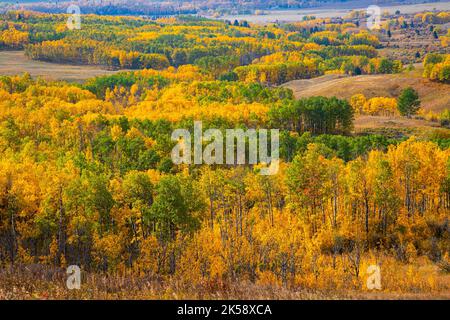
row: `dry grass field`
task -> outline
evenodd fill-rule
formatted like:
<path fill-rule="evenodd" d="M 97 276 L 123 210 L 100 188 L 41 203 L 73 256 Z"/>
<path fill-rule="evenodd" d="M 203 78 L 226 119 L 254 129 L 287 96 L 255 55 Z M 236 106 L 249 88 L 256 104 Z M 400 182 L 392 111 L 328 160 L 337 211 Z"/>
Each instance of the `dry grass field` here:
<path fill-rule="evenodd" d="M 450 299 L 450 292 L 443 290 L 425 292 L 421 290 L 401 292 L 377 291 L 365 291 L 354 287 L 340 290 L 303 288 L 299 287 L 289 287 L 270 285 L 257 285 L 251 282 L 231 283 L 213 281 L 195 285 L 181 281 L 175 278 L 167 278 L 151 276 L 124 276 L 88 273 L 82 273 L 82 285 L 80 290 L 68 290 L 65 283 L 67 278 L 64 269 L 38 265 L 22 266 L 12 269 L 7 267 L 0 270 L 0 300 L 20 299 L 29 300 L 72 299 L 92 299 L 96 300 L 125 299 L 138 300 L 147 299 L 206 299 L 210 300 L 221 299 L 241 299 L 264 300 L 268 299 L 295 300 L 312 300 L 361 299 L 365 300 L 394 299 L 420 300 L 425 299 L 446 300 Z M 426 275 L 432 274 L 436 276 L 440 283 L 450 285 L 450 275 L 438 271 L 436 267 L 424 266 L 427 270 L 421 271 Z"/>
<path fill-rule="evenodd" d="M 77 65 L 72 65 L 52 63 L 31 60 L 26 57 L 23 51 L 0 51 L 0 75 L 12 75 L 21 74 L 27 72 L 33 77 L 41 77 L 47 80 L 63 80 L 71 82 L 81 82 L 89 78 L 102 75 L 108 75 L 116 73 L 118 71 L 105 70 L 100 67 Z"/>
<path fill-rule="evenodd" d="M 389 97 L 397 97 L 403 89 L 410 86 L 418 91 L 422 104 L 422 108 L 428 111 L 439 112 L 450 107 L 450 85 L 446 84 L 433 82 L 420 76 L 421 70 L 419 68 L 411 72 L 407 72 L 400 74 L 366 75 L 356 76 L 352 77 L 343 75 L 327 75 L 313 79 L 305 80 L 297 80 L 289 82 L 282 86 L 291 88 L 297 98 L 316 96 L 324 96 L 328 97 L 335 96 L 339 98 L 349 98 L 355 94 L 362 93 L 368 98 L 380 96 Z"/>
<path fill-rule="evenodd" d="M 388 128 L 398 132 L 402 132 L 408 136 L 412 134 L 416 135 L 420 135 L 421 132 L 427 132 L 432 131 L 435 129 L 440 128 L 439 122 L 434 122 L 421 119 L 409 119 L 405 117 L 397 116 L 381 116 L 361 115 L 355 117 L 354 128 L 356 133 L 365 132 L 369 131 L 378 132 L 384 128 Z M 442 128 L 443 131 L 447 129 Z"/>

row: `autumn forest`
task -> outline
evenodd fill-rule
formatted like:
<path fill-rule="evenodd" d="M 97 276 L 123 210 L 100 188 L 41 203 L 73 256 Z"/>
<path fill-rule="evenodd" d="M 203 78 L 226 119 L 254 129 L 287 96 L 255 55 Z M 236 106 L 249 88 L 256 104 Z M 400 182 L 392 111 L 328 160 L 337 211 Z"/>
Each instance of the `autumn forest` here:
<path fill-rule="evenodd" d="M 68 15 L 12 10 L 0 16 L 0 50 L 23 50 L 28 59 L 53 63 L 96 66 L 116 71 L 115 75 L 97 76 L 82 82 L 68 82 L 31 76 L 27 73 L 0 77 L 0 299 L 81 298 L 151 298 L 155 299 L 276 298 L 301 299 L 384 297 L 449 297 L 450 287 L 450 113 L 449 108 L 428 110 L 418 88 L 407 87 L 394 94 L 380 96 L 354 91 L 349 99 L 335 96 L 298 96 L 283 83 L 327 77 L 397 76 L 417 72 L 418 65 L 385 54 L 387 34 L 434 26 L 437 50 L 415 57 L 421 65 L 419 80 L 450 90 L 450 32 L 435 27 L 450 21 L 450 12 L 425 13 L 414 16 L 384 16 L 380 30 L 367 30 L 356 13 L 347 19 L 307 17 L 295 23 L 258 25 L 242 21 L 211 20 L 193 16 L 178 16 L 154 20 L 137 17 L 83 15 L 81 29 L 69 29 L 66 24 Z M 192 129 L 195 121 L 202 121 L 204 129 L 280 129 L 280 167 L 276 175 L 260 175 L 261 165 L 175 165 L 170 156 L 175 143 L 170 136 L 176 128 Z M 360 119 L 380 119 L 431 124 L 404 128 L 361 128 Z M 65 286 L 65 267 L 79 265 L 83 273 L 82 289 L 70 291 Z M 382 287 L 374 291 L 366 286 L 368 266 L 380 266 Z"/>

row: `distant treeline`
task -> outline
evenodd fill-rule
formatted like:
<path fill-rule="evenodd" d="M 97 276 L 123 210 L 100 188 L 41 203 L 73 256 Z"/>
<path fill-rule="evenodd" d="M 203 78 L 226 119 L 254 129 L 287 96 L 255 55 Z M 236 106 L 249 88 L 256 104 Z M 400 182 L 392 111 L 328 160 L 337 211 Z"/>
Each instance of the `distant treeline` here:
<path fill-rule="evenodd" d="M 93 6 L 80 6 L 80 11 L 84 14 L 111 15 L 121 15 L 144 16 L 155 18 L 168 17 L 178 15 L 196 14 L 199 12 L 195 9 L 181 9 L 173 7 L 163 8 L 159 8 L 133 5 L 127 4 L 129 5 L 115 5 Z M 34 11 L 56 14 L 61 13 L 66 13 L 68 6 L 53 6 L 39 5 L 40 4 L 29 7 Z"/>

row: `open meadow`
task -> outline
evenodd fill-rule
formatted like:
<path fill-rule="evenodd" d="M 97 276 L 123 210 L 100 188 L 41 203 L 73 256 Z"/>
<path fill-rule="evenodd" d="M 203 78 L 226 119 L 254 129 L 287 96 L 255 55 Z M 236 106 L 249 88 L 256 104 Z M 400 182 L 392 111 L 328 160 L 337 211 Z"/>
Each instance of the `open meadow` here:
<path fill-rule="evenodd" d="M 92 77 L 104 75 L 111 75 L 117 72 L 94 66 L 78 65 L 71 65 L 32 60 L 26 57 L 24 51 L 0 51 L 0 75 L 14 75 L 28 73 L 33 77 L 39 77 L 48 80 L 75 82 L 82 82 Z"/>

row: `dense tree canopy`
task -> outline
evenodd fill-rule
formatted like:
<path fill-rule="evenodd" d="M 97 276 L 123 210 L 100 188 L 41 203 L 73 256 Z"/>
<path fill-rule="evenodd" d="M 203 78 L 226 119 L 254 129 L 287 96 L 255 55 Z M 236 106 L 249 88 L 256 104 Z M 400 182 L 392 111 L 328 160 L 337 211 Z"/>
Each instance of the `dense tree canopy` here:
<path fill-rule="evenodd" d="M 306 21 L 305 25 L 299 24 L 276 27 L 272 26 L 249 26 L 235 25 L 225 22 L 183 17 L 153 21 L 135 17 L 116 17 L 84 15 L 81 29 L 69 30 L 62 15 L 10 11 L 0 16 L 4 20 L 3 29 L 0 33 L 0 47 L 9 48 L 25 48 L 26 54 L 32 59 L 54 62 L 97 65 L 118 69 L 164 69 L 170 66 L 178 67 L 182 65 L 191 64 L 199 66 L 201 70 L 215 78 L 226 77 L 233 71 L 241 81 L 256 81 L 267 84 L 278 84 L 295 79 L 309 78 L 329 72 L 339 72 L 353 74 L 394 73 L 401 69 L 400 62 L 378 58 L 377 48 L 381 45 L 377 36 L 363 31 L 355 33 L 355 26 L 351 24 L 332 24 L 328 21 L 314 20 Z M 315 24 L 312 29 L 307 24 Z"/>

